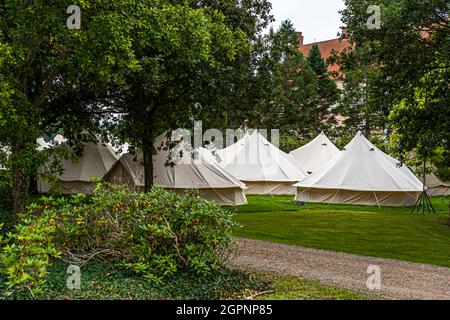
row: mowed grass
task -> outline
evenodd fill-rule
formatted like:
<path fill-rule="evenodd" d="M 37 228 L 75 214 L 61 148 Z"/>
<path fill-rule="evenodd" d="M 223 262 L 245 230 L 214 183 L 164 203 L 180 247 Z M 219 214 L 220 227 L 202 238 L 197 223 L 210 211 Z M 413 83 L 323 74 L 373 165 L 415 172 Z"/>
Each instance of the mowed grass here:
<path fill-rule="evenodd" d="M 258 275 L 260 279 L 269 279 L 265 281 L 270 283 L 268 290 L 262 294 L 255 297 L 256 300 L 373 300 L 378 297 L 361 294 L 347 290 L 323 285 L 319 281 L 307 279 L 290 275 L 276 275 L 264 273 Z"/>
<path fill-rule="evenodd" d="M 409 261 L 450 267 L 450 250 L 449 197 L 435 197 L 431 199 L 437 214 L 411 214 L 412 207 L 388 207 L 314 204 L 297 205 L 291 196 L 248 196 L 248 204 L 237 208 L 237 221 L 243 226 L 235 230 L 235 236 L 244 237 L 299 246 Z"/>

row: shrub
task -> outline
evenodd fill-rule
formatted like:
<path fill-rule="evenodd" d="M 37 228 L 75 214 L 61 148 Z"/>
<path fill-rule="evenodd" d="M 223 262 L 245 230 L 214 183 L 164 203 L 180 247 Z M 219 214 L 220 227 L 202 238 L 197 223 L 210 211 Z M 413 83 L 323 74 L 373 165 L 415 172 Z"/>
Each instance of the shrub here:
<path fill-rule="evenodd" d="M 29 287 L 33 291 L 41 285 L 52 258 L 60 258 L 69 263 L 81 265 L 89 261 L 110 263 L 132 270 L 150 280 L 157 283 L 181 269 L 200 275 L 206 275 L 220 267 L 228 257 L 232 247 L 231 231 L 235 224 L 229 211 L 203 199 L 194 190 L 181 195 L 158 188 L 154 188 L 148 193 L 132 193 L 121 186 L 99 183 L 92 196 L 83 194 L 67 197 L 53 197 L 41 198 L 40 203 L 31 205 L 25 214 L 20 215 L 20 221 L 14 232 L 7 235 L 6 244 L 0 256 L 0 261 L 7 276 L 9 286 Z"/>
<path fill-rule="evenodd" d="M 47 269 L 50 264 L 51 257 L 59 257 L 60 254 L 51 242 L 51 236 L 55 231 L 55 226 L 47 223 L 47 221 L 44 217 L 40 217 L 36 220 L 30 219 L 23 220 L 21 224 L 16 226 L 14 233 L 8 232 L 6 235 L 7 240 L 2 240 L 7 243 L 3 248 L 0 257 L 0 266 L 3 272 L 7 274 L 8 278 L 7 284 L 11 287 L 23 287 L 27 288 L 32 292 L 35 287 L 38 288 L 45 283 L 44 278 L 47 273 Z"/>

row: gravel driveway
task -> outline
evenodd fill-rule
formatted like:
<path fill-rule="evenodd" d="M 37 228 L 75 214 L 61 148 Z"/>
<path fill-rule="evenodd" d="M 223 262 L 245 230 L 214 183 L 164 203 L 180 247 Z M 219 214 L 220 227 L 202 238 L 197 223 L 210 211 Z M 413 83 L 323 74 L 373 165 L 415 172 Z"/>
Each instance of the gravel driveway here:
<path fill-rule="evenodd" d="M 382 258 L 369 257 L 286 245 L 247 239 L 239 239 L 236 253 L 231 262 L 234 266 L 247 268 L 257 271 L 268 271 L 280 274 L 294 275 L 316 280 L 327 285 L 349 289 L 357 292 L 381 296 L 385 299 L 450 299 L 450 269 L 446 268 Z M 366 283 L 369 276 L 367 270 L 370 265 L 379 266 L 381 273 L 381 290 L 368 290 Z"/>

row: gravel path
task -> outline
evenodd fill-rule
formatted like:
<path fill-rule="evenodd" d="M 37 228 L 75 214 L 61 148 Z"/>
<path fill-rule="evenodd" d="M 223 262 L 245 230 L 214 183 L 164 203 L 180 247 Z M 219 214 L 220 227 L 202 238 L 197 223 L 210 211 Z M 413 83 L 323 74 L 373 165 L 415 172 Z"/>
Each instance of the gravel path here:
<path fill-rule="evenodd" d="M 280 274 L 294 275 L 317 280 L 326 285 L 349 289 L 361 293 L 378 295 L 385 299 L 450 299 L 450 269 L 389 259 L 362 256 L 286 245 L 247 239 L 239 239 L 236 256 L 230 261 L 234 266 L 247 268 L 257 271 L 268 271 Z M 366 270 L 372 265 L 380 266 L 381 274 L 381 290 L 368 290 L 366 283 L 369 275 Z"/>

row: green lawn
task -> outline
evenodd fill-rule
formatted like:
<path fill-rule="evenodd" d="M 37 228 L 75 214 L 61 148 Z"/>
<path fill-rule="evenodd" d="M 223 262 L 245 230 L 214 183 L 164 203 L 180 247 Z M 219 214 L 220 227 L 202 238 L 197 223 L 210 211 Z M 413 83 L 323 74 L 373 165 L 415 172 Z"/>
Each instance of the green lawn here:
<path fill-rule="evenodd" d="M 258 278 L 262 279 L 266 278 L 270 284 L 267 291 L 263 294 L 254 298 L 257 300 L 369 300 L 376 299 L 378 297 L 359 294 L 345 289 L 341 289 L 322 285 L 319 281 L 311 280 L 299 277 L 288 275 L 258 274 Z"/>
<path fill-rule="evenodd" d="M 248 196 L 249 204 L 237 208 L 238 213 L 237 218 L 242 227 L 234 231 L 236 236 L 251 238 L 307 247 L 359 254 L 363 255 L 390 258 L 450 267 L 450 253 L 449 198 L 439 197 L 431 198 L 437 214 L 412 214 L 410 207 L 397 208 L 393 207 L 387 207 L 315 204 L 297 205 L 290 196 Z"/>

